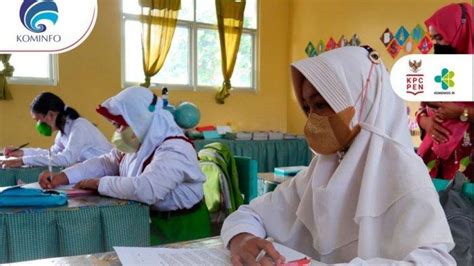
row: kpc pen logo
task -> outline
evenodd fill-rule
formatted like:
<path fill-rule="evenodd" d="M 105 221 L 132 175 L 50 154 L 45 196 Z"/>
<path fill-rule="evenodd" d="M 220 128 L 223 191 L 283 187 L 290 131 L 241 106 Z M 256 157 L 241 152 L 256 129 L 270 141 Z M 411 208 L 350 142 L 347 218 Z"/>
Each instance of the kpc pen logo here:
<path fill-rule="evenodd" d="M 435 91 L 434 94 L 450 94 L 448 95 L 455 94 L 455 92 L 453 91 L 448 91 L 448 89 L 453 88 L 455 85 L 454 79 L 455 73 L 454 71 L 451 71 L 446 68 L 443 68 L 440 75 L 435 76 L 435 82 L 440 83 L 443 91 Z"/>
<path fill-rule="evenodd" d="M 48 26 L 55 25 L 57 22 L 59 17 L 59 13 L 57 5 L 53 0 L 24 0 L 20 8 L 20 19 L 24 27 L 33 33 L 37 34 L 44 33 L 48 28 Z M 42 35 L 17 35 L 17 42 L 58 42 L 62 40 L 60 35 Z"/>
<path fill-rule="evenodd" d="M 420 72 L 421 70 L 422 65 L 422 61 L 421 59 L 417 61 L 416 59 L 412 61 L 410 59 L 408 62 L 409 68 L 412 73 L 408 74 L 406 74 L 406 92 L 415 96 L 418 94 L 423 94 L 424 92 L 424 74 Z"/>

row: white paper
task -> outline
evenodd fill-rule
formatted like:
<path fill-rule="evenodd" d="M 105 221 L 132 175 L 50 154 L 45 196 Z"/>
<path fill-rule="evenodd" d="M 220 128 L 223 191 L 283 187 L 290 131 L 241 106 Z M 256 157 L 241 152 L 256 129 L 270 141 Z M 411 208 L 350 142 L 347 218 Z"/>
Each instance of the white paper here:
<path fill-rule="evenodd" d="M 231 265 L 230 258 L 230 254 L 228 250 L 222 247 L 220 248 L 196 249 L 179 249 L 157 248 L 145 248 L 123 247 L 114 247 L 114 248 L 123 266 L 130 265 L 157 265 L 163 266 L 168 265 L 185 266 L 192 265 Z"/>
<path fill-rule="evenodd" d="M 185 248 L 181 249 L 159 248 L 124 247 L 114 247 L 115 250 L 121 262 L 124 266 L 131 265 L 158 265 L 162 266 L 171 265 L 184 265 L 231 265 L 230 256 L 230 252 L 223 245 L 218 247 L 197 249 L 191 249 Z M 287 262 L 301 259 L 308 256 L 277 243 L 273 243 L 274 247 L 281 255 L 285 257 Z"/>
<path fill-rule="evenodd" d="M 67 185 L 61 185 L 54 188 L 54 190 L 62 190 L 66 191 L 67 190 L 71 190 L 74 186 L 76 184 L 71 184 Z M 38 182 L 33 182 L 35 183 L 31 183 L 23 185 L 20 187 L 27 188 L 42 189 L 39 184 Z"/>

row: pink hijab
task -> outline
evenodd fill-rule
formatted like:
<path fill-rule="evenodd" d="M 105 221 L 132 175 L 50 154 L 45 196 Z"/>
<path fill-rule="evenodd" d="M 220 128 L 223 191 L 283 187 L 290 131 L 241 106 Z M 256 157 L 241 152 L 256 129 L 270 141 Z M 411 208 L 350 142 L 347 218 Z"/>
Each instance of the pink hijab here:
<path fill-rule="evenodd" d="M 425 21 L 426 27 L 433 26 L 446 41 L 451 42 L 450 45 L 455 48 L 458 54 L 473 54 L 473 50 L 474 36 L 473 32 L 474 26 L 472 17 L 473 13 L 473 6 L 468 3 L 454 3 L 443 7 L 436 11 L 430 18 Z M 462 22 L 462 13 L 463 15 L 461 4 L 464 8 L 465 12 L 465 23 Z"/>
<path fill-rule="evenodd" d="M 474 27 L 472 18 L 473 8 L 471 4 L 467 3 L 454 3 L 443 7 L 436 11 L 430 18 L 425 21 L 426 27 L 433 26 L 440 35 L 454 47 L 458 54 L 473 54 L 474 33 L 473 31 Z M 430 148 L 438 156 L 444 160 L 448 159 L 463 139 L 464 133 L 469 127 L 469 123 L 462 122 L 457 119 L 444 121 L 442 125 L 450 131 L 450 135 L 447 142 L 440 144 L 435 143 L 430 135 L 426 135 L 418 150 L 418 155 L 423 156 Z M 428 107 L 428 116 L 435 117 L 435 110 Z M 470 107 L 474 105 L 473 103 L 455 103 L 464 107 Z M 465 20 L 463 23 L 463 8 L 465 11 Z"/>

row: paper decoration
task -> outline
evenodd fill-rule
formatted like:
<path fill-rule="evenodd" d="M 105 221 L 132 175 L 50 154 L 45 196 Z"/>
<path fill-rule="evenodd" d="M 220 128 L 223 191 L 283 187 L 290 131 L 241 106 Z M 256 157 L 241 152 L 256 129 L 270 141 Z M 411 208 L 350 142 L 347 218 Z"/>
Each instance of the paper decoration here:
<path fill-rule="evenodd" d="M 326 48 L 325 42 L 322 40 L 320 40 L 317 46 L 317 54 L 319 54 L 319 55 L 325 51 L 325 46 Z"/>
<path fill-rule="evenodd" d="M 413 52 L 415 45 L 412 37 L 408 37 L 405 44 L 404 49 L 405 47 L 405 52 L 409 54 L 413 53 Z"/>
<path fill-rule="evenodd" d="M 393 59 L 395 59 L 398 55 L 402 48 L 398 43 L 396 39 L 393 39 L 390 43 L 387 48 L 388 53 L 390 54 Z"/>
<path fill-rule="evenodd" d="M 315 47 L 311 41 L 310 41 L 306 47 L 305 51 L 308 57 L 313 57 L 318 55 L 317 52 L 316 48 Z"/>
<path fill-rule="evenodd" d="M 394 38 L 392 33 L 389 28 L 386 28 L 386 29 L 382 35 L 381 35 L 380 39 L 386 48 L 390 44 L 393 39 Z"/>
<path fill-rule="evenodd" d="M 344 35 L 342 35 L 339 40 L 337 44 L 337 46 L 338 48 L 343 47 L 348 45 L 348 42 Z"/>
<path fill-rule="evenodd" d="M 425 31 L 422 26 L 421 27 L 418 23 L 412 31 L 411 35 L 413 39 L 415 44 L 418 44 L 420 41 L 425 35 Z"/>
<path fill-rule="evenodd" d="M 394 36 L 397 41 L 399 45 L 404 46 L 404 45 L 406 41 L 409 36 L 409 33 L 404 26 L 401 26 L 396 33 L 395 36 Z"/>
<path fill-rule="evenodd" d="M 422 54 L 426 54 L 429 53 L 432 48 L 433 44 L 430 39 L 426 34 L 420 41 L 417 47 L 418 47 L 418 49 Z"/>
<path fill-rule="evenodd" d="M 358 35 L 356 34 L 354 34 L 351 39 L 350 41 L 350 45 L 353 46 L 360 46 L 361 42 Z"/>
<path fill-rule="evenodd" d="M 326 51 L 328 51 L 332 50 L 336 48 L 337 44 L 333 38 L 331 37 L 328 41 L 326 45 Z"/>

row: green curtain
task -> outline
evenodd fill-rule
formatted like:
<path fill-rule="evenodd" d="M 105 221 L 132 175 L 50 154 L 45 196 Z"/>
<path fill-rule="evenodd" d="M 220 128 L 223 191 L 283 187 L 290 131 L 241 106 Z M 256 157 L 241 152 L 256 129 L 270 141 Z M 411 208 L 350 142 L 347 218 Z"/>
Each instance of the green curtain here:
<path fill-rule="evenodd" d="M 181 2 L 180 0 L 140 0 L 140 5 L 142 8 L 141 16 L 142 28 L 142 40 L 143 62 L 143 66 L 145 77 L 145 83 L 141 84 L 142 86 L 149 87 L 151 78 L 158 73 L 164 64 L 165 60 L 170 48 L 176 27 L 178 14 L 180 8 Z"/>
<path fill-rule="evenodd" d="M 0 100 L 6 100 L 7 98 L 7 77 L 11 77 L 12 76 L 14 71 L 14 67 L 9 64 L 9 60 L 11 56 L 11 54 L 0 54 L 0 60 L 3 64 L 3 68 L 4 67 L 2 71 L 0 71 Z"/>
<path fill-rule="evenodd" d="M 216 0 L 216 10 L 221 51 L 222 65 L 222 71 L 224 79 L 223 84 L 217 93 L 215 98 L 217 103 L 224 104 L 225 100 L 230 94 L 232 86 L 230 81 L 233 73 L 239 49 L 244 19 L 244 13 L 246 2 L 245 0 Z"/>

